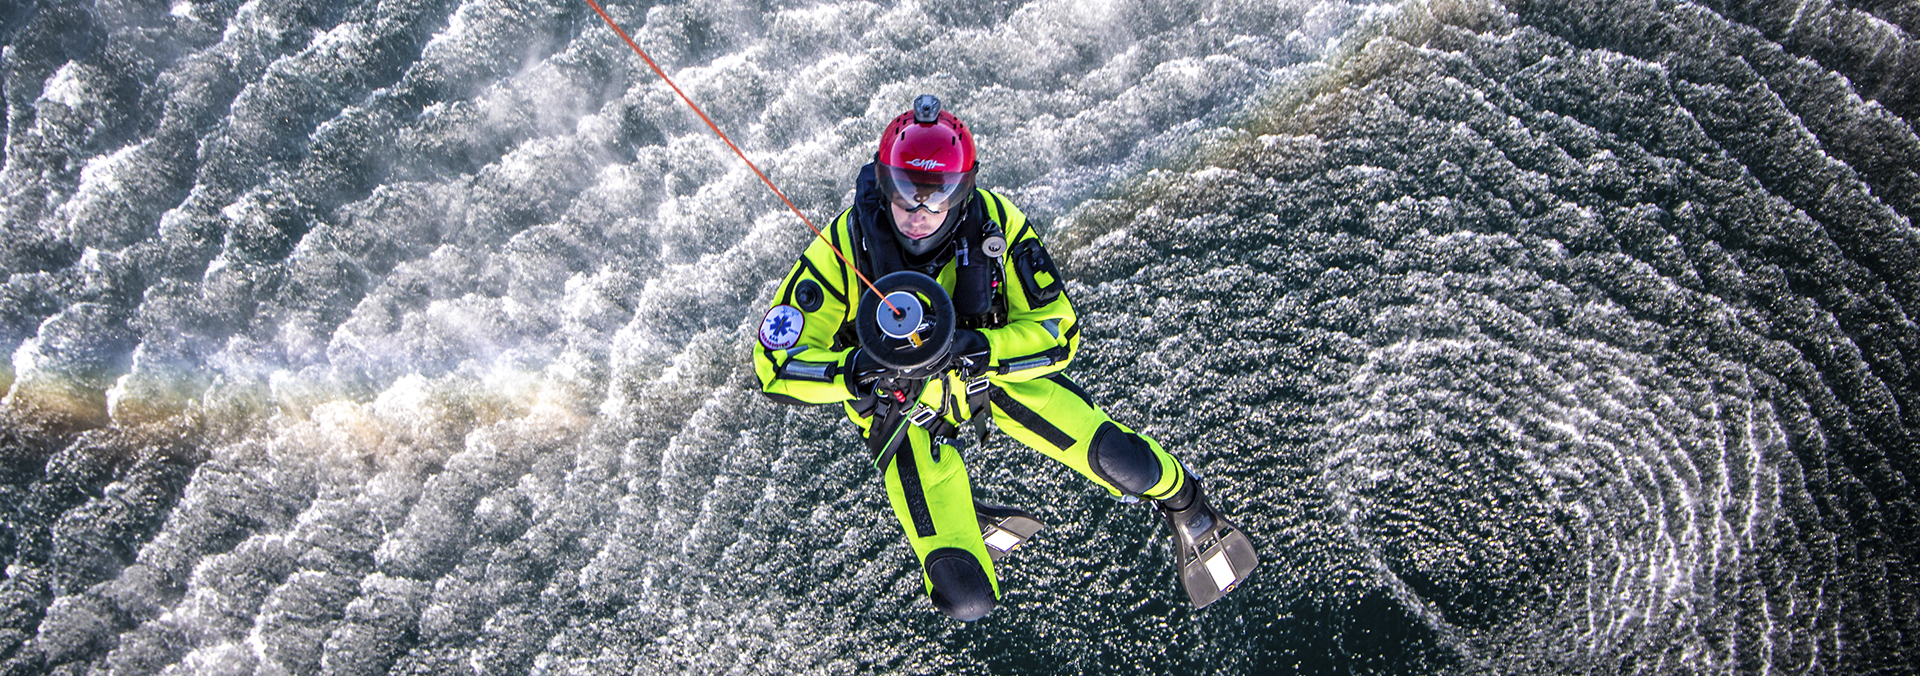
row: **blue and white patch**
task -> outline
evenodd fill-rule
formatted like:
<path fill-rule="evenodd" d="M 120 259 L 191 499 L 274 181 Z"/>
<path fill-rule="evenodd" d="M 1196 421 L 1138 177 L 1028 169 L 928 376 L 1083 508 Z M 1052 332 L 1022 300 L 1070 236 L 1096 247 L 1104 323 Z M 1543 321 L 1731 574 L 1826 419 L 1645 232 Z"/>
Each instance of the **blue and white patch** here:
<path fill-rule="evenodd" d="M 759 331 L 759 339 L 762 345 L 769 349 L 785 349 L 797 343 L 804 329 L 805 319 L 804 314 L 796 308 L 788 305 L 779 305 L 770 309 L 763 319 Z"/>

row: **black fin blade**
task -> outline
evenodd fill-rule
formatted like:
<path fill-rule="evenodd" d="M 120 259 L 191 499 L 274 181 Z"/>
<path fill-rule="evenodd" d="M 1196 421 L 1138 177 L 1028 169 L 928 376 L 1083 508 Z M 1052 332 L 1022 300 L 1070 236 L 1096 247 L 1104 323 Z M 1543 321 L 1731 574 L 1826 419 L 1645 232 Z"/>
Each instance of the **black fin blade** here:
<path fill-rule="evenodd" d="M 1022 545 L 1031 537 L 1044 528 L 1044 524 L 1023 511 L 1010 508 L 1003 508 L 983 510 L 977 508 L 977 519 L 991 559 L 996 563 Z M 991 515 L 988 511 L 998 512 L 1002 515 Z"/>

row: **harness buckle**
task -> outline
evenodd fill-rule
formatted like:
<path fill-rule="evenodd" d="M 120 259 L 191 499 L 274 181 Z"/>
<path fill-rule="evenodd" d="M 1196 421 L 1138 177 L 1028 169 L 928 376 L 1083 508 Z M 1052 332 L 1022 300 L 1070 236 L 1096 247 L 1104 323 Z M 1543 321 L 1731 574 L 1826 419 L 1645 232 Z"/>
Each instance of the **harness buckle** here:
<path fill-rule="evenodd" d="M 908 415 L 908 421 L 917 426 L 924 427 L 938 416 L 938 412 L 933 409 L 922 404 L 915 407 Z"/>
<path fill-rule="evenodd" d="M 967 382 L 965 391 L 970 396 L 979 394 L 987 390 L 991 384 L 985 376 L 980 378 Z"/>

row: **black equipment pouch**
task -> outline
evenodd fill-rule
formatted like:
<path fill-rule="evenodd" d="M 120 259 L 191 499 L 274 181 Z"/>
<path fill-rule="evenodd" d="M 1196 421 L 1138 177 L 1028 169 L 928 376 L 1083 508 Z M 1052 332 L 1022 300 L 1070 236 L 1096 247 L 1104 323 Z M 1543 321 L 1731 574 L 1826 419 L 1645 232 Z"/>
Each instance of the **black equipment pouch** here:
<path fill-rule="evenodd" d="M 1064 281 L 1051 257 L 1037 239 L 1027 239 L 1013 246 L 1011 253 L 1015 270 L 1018 275 L 1030 308 L 1039 308 L 1049 304 L 1059 297 L 1064 288 Z"/>

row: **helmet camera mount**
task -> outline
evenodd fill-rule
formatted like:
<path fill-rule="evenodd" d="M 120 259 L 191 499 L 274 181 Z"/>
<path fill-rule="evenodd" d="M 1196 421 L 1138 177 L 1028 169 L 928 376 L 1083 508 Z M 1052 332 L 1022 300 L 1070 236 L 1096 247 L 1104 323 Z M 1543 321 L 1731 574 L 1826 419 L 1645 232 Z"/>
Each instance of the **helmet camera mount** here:
<path fill-rule="evenodd" d="M 937 122 L 941 111 L 941 103 L 938 98 L 930 94 L 924 94 L 917 97 L 913 103 L 913 109 L 914 121 L 919 124 L 933 124 Z"/>

